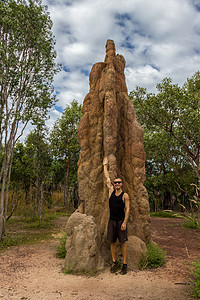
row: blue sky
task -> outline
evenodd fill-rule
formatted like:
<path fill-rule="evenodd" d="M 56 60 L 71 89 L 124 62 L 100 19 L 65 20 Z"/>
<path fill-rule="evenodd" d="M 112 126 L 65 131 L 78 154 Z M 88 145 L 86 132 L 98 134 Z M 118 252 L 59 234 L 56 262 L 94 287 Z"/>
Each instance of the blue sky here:
<path fill-rule="evenodd" d="M 76 98 L 81 104 L 89 90 L 89 74 L 93 64 L 100 61 L 104 61 L 105 53 L 105 46 L 107 39 L 113 39 L 116 46 L 116 52 L 123 55 L 126 61 L 126 65 L 125 72 L 128 91 L 132 91 L 136 85 L 144 87 L 150 92 L 156 92 L 156 84 L 160 82 L 164 77 L 171 77 L 175 83 L 182 84 L 197 71 L 200 70 L 200 0 L 78 0 L 43 0 L 43 4 L 48 5 L 48 9 L 53 23 L 53 33 L 56 39 L 57 61 L 63 65 L 62 71 L 55 78 L 54 85 L 58 98 L 57 104 L 52 111 L 50 115 L 50 119 L 47 123 L 50 127 L 61 114 L 62 110 L 74 99 Z"/>

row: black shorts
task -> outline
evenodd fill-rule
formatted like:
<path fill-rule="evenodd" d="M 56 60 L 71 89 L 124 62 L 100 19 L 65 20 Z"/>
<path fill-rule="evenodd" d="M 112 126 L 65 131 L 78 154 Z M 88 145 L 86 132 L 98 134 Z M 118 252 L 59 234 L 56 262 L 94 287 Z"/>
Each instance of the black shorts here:
<path fill-rule="evenodd" d="M 108 226 L 107 237 L 107 241 L 108 239 L 111 243 L 115 243 L 118 237 L 119 242 L 122 243 L 123 243 L 128 240 L 127 233 L 127 228 L 123 231 L 121 230 L 121 226 L 123 222 L 122 220 L 119 221 L 109 220 Z"/>

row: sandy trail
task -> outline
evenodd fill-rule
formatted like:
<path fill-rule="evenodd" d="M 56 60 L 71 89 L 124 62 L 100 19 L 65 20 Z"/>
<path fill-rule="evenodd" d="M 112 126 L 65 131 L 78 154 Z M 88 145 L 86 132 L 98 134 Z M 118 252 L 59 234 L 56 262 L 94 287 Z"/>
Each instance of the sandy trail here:
<path fill-rule="evenodd" d="M 123 276 L 119 274 L 111 274 L 108 269 L 94 277 L 85 276 L 77 276 L 69 274 L 63 274 L 62 269 L 64 262 L 62 259 L 57 259 L 55 255 L 56 251 L 55 246 L 57 242 L 56 238 L 36 245 L 27 246 L 13 247 L 6 251 L 0 254 L 0 299 L 13 300 L 31 300 L 46 299 L 51 300 L 58 299 L 69 300 L 78 299 L 111 300 L 118 299 L 122 300 L 135 299 L 152 299 L 156 300 L 163 299 L 169 300 L 174 299 L 180 300 L 191 299 L 188 294 L 189 289 L 187 268 L 184 264 L 185 260 L 178 258 L 168 256 L 166 266 L 152 271 L 132 271 Z M 153 229 L 153 234 L 157 234 Z"/>
<path fill-rule="evenodd" d="M 33 300 L 40 299 L 47 299 L 51 300 L 58 299 L 63 299 L 67 300 L 76 299 L 127 299 L 180 299 L 188 299 L 185 287 L 183 279 L 165 278 L 165 272 L 156 272 L 146 271 L 130 272 L 126 275 L 122 276 L 120 274 L 116 275 L 109 272 L 109 269 L 95 277 L 67 275 L 63 274 L 61 270 L 63 265 L 63 260 L 59 260 L 55 256 L 54 242 L 47 243 L 45 242 L 38 245 L 18 247 L 13 248 L 0 256 L 0 266 L 1 270 L 0 281 L 0 298 L 5 299 L 29 299 Z"/>

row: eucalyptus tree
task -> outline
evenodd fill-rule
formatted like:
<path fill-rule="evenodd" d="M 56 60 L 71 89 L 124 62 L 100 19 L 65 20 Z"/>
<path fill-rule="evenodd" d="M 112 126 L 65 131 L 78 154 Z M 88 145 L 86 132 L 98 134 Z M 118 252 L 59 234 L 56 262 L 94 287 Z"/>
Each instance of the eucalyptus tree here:
<path fill-rule="evenodd" d="M 44 188 L 51 182 L 52 172 L 51 167 L 52 169 L 52 158 L 50 148 L 46 138 L 47 134 L 47 129 L 40 124 L 32 131 L 28 135 L 25 141 L 25 145 L 27 161 L 29 165 L 28 170 L 32 169 L 30 180 L 31 180 L 30 184 L 34 185 L 34 195 L 35 193 L 34 202 L 34 208 L 35 216 L 38 212 L 40 222 L 41 222 L 43 202 L 44 202 Z"/>
<path fill-rule="evenodd" d="M 10 191 L 12 188 L 12 193 L 14 196 L 14 193 L 22 189 L 25 193 L 25 203 L 28 204 L 28 195 L 30 187 L 30 183 L 32 174 L 32 167 L 30 163 L 30 159 L 27 154 L 27 150 L 25 145 L 21 142 L 17 142 L 15 146 L 14 151 L 12 163 L 12 167 L 10 185 Z"/>
<path fill-rule="evenodd" d="M 69 192 L 70 188 L 77 188 L 77 164 L 79 156 L 80 148 L 77 135 L 78 126 L 80 119 L 82 115 L 82 110 L 81 112 L 82 106 L 74 99 L 71 104 L 67 106 L 62 114 L 61 118 L 56 121 L 54 125 L 53 129 L 50 135 L 51 146 L 55 160 L 55 161 L 59 162 L 55 165 L 63 166 L 63 171 L 61 167 L 60 173 L 64 173 L 63 179 L 64 187 L 64 193 L 65 203 L 66 205 Z"/>
<path fill-rule="evenodd" d="M 167 132 L 163 130 L 155 131 L 150 130 L 144 127 L 144 143 L 146 155 L 146 178 L 145 185 L 148 191 L 149 197 L 150 207 L 156 211 L 158 209 L 173 209 L 181 204 L 185 205 L 189 205 L 189 199 L 193 191 L 191 183 L 198 181 L 193 170 L 187 159 L 180 155 L 177 150 L 179 146 L 175 139 Z"/>
<path fill-rule="evenodd" d="M 173 152 L 173 157 L 179 157 L 179 160 L 185 161 L 190 164 L 196 175 L 196 177 L 199 185 L 200 183 L 200 73 L 197 72 L 180 87 L 176 84 L 173 84 L 171 78 L 166 78 L 159 84 L 157 86 L 158 93 L 156 94 L 147 93 L 146 89 L 138 87 L 130 93 L 130 99 L 133 99 L 134 106 L 140 122 L 143 126 L 145 128 L 153 133 L 162 131 L 169 135 L 168 143 L 171 148 L 167 147 L 171 156 Z"/>
<path fill-rule="evenodd" d="M 10 178 L 12 157 L 13 157 L 14 146 L 30 120 L 37 123 L 38 119 L 45 118 L 48 110 L 55 101 L 55 97 L 53 93 L 52 83 L 54 75 L 60 68 L 55 62 L 56 54 L 54 49 L 55 41 L 51 31 L 52 23 L 47 8 L 42 6 L 39 0 L 4 0 L 0 2 L 0 144 L 4 151 L 4 157 L 0 172 L 1 188 L 0 211 L 0 240 L 4 232 L 5 222 L 5 190 L 8 190 Z"/>

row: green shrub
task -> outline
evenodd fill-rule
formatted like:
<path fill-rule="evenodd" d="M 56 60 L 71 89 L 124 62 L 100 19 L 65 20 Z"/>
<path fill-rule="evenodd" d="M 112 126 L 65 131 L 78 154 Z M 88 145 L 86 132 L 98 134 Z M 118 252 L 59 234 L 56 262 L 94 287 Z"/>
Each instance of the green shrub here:
<path fill-rule="evenodd" d="M 173 212 L 174 211 L 167 210 L 165 211 L 163 211 L 153 212 L 149 214 L 153 217 L 161 217 L 166 218 L 164 217 L 169 218 L 174 218 L 176 217 Z"/>
<path fill-rule="evenodd" d="M 192 285 L 192 296 L 196 298 L 196 299 L 200 299 L 200 260 L 198 260 L 193 263 L 193 269 L 191 271 L 194 279 L 191 279 Z"/>
<path fill-rule="evenodd" d="M 67 237 L 66 233 L 63 233 L 61 237 L 58 238 L 58 239 L 60 243 L 57 247 L 56 256 L 58 258 L 65 258 L 66 254 L 66 251 L 65 246 Z"/>
<path fill-rule="evenodd" d="M 195 214 L 189 214 L 185 215 L 183 214 L 177 213 L 173 215 L 175 216 L 175 217 L 184 219 L 185 220 L 182 224 L 182 227 L 192 229 L 200 229 L 200 225 L 199 220 L 198 218 L 193 215 Z"/>
<path fill-rule="evenodd" d="M 2 250 L 9 247 L 13 246 L 17 246 L 21 244 L 23 241 L 23 237 L 20 235 L 19 235 L 16 237 L 9 234 L 7 236 L 3 237 L 1 241 L 0 242 L 0 250 Z"/>
<path fill-rule="evenodd" d="M 200 229 L 200 223 L 194 219 L 192 220 L 189 219 L 187 220 L 186 221 L 182 223 L 182 225 L 184 228 L 195 229 Z"/>
<path fill-rule="evenodd" d="M 180 205 L 186 212 L 186 214 L 180 213 L 175 214 L 176 217 L 184 218 L 185 220 L 185 221 L 182 225 L 183 227 L 193 229 L 200 229 L 200 221 L 199 223 L 200 217 L 200 187 L 194 184 L 192 184 L 190 185 L 195 187 L 195 194 L 192 199 L 189 199 L 191 207 L 191 212 L 188 212 L 185 206 L 181 204 Z"/>
<path fill-rule="evenodd" d="M 157 245 L 153 243 L 149 243 L 148 245 L 147 243 L 147 251 L 143 257 L 141 258 L 139 266 L 142 269 L 152 268 L 156 268 L 161 266 L 165 264 L 165 255 L 166 253 Z"/>

